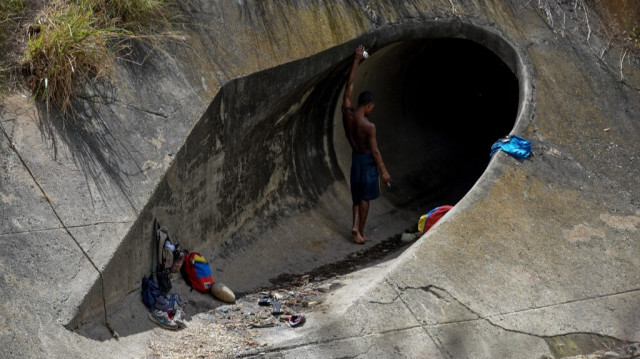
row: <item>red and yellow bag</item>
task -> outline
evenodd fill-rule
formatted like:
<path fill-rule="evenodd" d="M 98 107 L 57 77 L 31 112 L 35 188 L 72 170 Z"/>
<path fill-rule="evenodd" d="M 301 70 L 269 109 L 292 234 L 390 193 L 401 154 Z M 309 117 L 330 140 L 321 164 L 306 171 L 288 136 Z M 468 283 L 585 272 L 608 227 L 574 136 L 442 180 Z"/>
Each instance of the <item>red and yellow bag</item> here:
<path fill-rule="evenodd" d="M 208 293 L 215 282 L 212 277 L 209 265 L 205 258 L 200 253 L 192 252 L 186 255 L 182 266 L 180 270 L 183 278 L 191 288 L 203 293 Z"/>

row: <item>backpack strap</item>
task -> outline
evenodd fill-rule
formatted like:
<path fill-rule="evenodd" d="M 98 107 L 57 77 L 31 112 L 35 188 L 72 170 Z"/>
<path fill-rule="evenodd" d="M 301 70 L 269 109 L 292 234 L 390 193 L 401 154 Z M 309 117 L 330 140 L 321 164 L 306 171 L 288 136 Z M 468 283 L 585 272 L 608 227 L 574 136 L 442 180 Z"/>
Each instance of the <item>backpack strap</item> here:
<path fill-rule="evenodd" d="M 154 218 L 153 229 L 153 247 L 152 264 L 151 271 L 154 282 L 157 283 L 157 278 L 156 274 L 157 264 L 158 242 L 159 244 L 158 232 L 160 228 L 159 223 L 158 225 L 157 219 Z"/>

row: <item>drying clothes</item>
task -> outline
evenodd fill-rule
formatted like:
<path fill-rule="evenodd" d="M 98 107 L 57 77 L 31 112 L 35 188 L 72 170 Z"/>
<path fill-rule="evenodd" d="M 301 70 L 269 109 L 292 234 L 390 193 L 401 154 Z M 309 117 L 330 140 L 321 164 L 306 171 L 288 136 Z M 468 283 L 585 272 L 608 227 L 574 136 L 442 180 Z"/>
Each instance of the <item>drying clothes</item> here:
<path fill-rule="evenodd" d="M 491 148 L 491 152 L 490 156 L 492 156 L 499 150 L 507 153 L 516 158 L 527 158 L 531 153 L 531 143 L 527 140 L 518 136 L 514 135 L 509 135 L 497 141 L 493 144 Z"/>
<path fill-rule="evenodd" d="M 445 206 L 440 206 L 433 209 L 426 214 L 421 217 L 418 224 L 418 230 L 423 234 L 428 230 L 450 210 L 454 207 L 449 205 L 443 205 Z"/>
<path fill-rule="evenodd" d="M 378 180 L 379 174 L 378 169 L 372 154 L 354 154 L 352 156 L 352 163 L 350 175 L 350 180 L 353 205 L 359 204 L 362 200 L 367 201 L 375 199 L 380 196 L 379 184 Z"/>

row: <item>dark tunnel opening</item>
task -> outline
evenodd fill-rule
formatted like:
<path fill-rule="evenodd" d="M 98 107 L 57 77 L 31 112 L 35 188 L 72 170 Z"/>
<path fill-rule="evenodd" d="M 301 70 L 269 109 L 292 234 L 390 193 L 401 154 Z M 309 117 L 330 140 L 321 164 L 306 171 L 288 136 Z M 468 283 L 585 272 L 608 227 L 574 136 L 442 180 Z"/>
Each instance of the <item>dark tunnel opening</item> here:
<path fill-rule="evenodd" d="M 370 118 L 376 126 L 379 147 L 386 165 L 392 176 L 392 189 L 383 191 L 383 196 L 396 206 L 410 210 L 427 210 L 437 205 L 457 203 L 471 188 L 488 166 L 491 143 L 510 132 L 516 120 L 519 102 L 519 81 L 510 68 L 491 50 L 471 40 L 448 38 L 401 41 L 387 46 L 375 52 L 361 64 L 354 88 L 354 97 L 362 90 L 372 90 L 376 98 L 376 106 Z M 337 158 L 343 173 L 348 177 L 350 151 L 342 127 L 340 109 L 342 98 L 342 92 L 335 97 L 334 128 L 333 139 Z"/>

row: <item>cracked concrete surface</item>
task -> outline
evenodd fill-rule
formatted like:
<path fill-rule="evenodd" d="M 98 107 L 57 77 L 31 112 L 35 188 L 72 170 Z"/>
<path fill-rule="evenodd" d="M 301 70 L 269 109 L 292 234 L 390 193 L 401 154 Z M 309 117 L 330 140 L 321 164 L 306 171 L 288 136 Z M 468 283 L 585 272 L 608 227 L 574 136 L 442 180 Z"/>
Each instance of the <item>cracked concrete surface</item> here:
<path fill-rule="evenodd" d="M 351 274 L 308 319 L 304 327 L 263 329 L 264 357 L 435 358 L 536 358 L 553 355 L 548 339 L 573 333 L 584 333 L 626 341 L 640 341 L 640 184 L 640 108 L 638 60 L 628 57 L 622 70 L 618 68 L 619 54 L 595 31 L 587 41 L 580 1 L 572 11 L 564 1 L 550 14 L 543 14 L 537 3 L 511 0 L 326 2 L 311 0 L 285 6 L 286 1 L 248 1 L 242 3 L 194 1 L 182 5 L 194 27 L 186 25 L 180 41 L 165 43 L 163 51 L 152 51 L 143 45 L 133 50 L 150 56 L 144 64 L 119 63 L 123 88 L 114 89 L 104 104 L 89 96 L 82 121 L 63 124 L 18 94 L 3 98 L 0 116 L 0 310 L 0 357 L 86 357 L 99 352 L 108 358 L 146 357 L 148 339 L 169 340 L 170 335 L 151 327 L 136 292 L 149 257 L 146 238 L 153 216 L 180 233 L 179 239 L 212 258 L 218 278 L 234 278 L 243 283 L 261 283 L 285 271 L 293 271 L 346 257 L 355 248 L 340 235 L 349 222 L 348 190 L 329 136 L 333 124 L 314 127 L 320 112 L 337 98 L 345 67 L 357 42 L 365 41 L 372 54 L 397 40 L 446 37 L 471 38 L 495 52 L 518 77 L 520 89 L 519 121 L 511 131 L 533 141 L 534 156 L 518 161 L 500 152 L 491 161 L 483 175 L 447 217 L 396 259 Z M 430 208 L 397 208 L 386 199 L 373 203 L 371 227 L 374 234 L 385 237 L 405 228 Z M 86 313 L 96 313 L 103 330 L 105 314 L 123 327 L 119 342 L 63 327 Z M 565 16 L 567 27 L 559 31 L 550 24 L 548 16 Z M 103 282 L 112 296 L 105 310 Z M 460 129 L 473 125 L 471 118 L 459 120 Z M 439 171 L 427 163 L 425 179 Z M 380 90 L 400 89 L 384 83 Z"/>
<path fill-rule="evenodd" d="M 100 265 L 104 265 L 104 263 L 100 263 L 96 264 L 88 252 L 89 248 L 98 250 L 103 249 L 99 252 L 98 259 L 101 253 L 107 252 L 109 247 L 100 248 L 99 246 L 83 246 L 69 228 L 67 227 L 54 206 L 51 199 L 40 184 L 27 164 L 16 148 L 13 142 L 10 146 L 23 168 L 28 174 L 32 182 L 37 188 L 40 193 L 45 200 L 51 211 L 59 223 L 60 227 L 75 244 L 75 245 L 81 252 L 84 258 L 98 274 L 100 283 L 103 283 L 103 274 L 99 266 Z M 11 142 L 11 139 L 1 124 L 0 125 L 0 130 L 7 141 Z M 106 304 L 105 302 L 104 316 L 106 324 L 108 322 L 107 317 Z M 96 232 L 92 230 L 92 237 L 95 236 Z M 41 278 L 41 280 L 46 280 L 46 276 L 45 278 Z M 76 263 L 76 261 L 71 261 L 71 263 Z M 69 318 L 69 313 L 65 317 Z M 60 317 L 64 318 L 65 314 Z M 29 232 L 29 234 L 33 234 L 33 232 Z M 120 232 L 120 236 L 124 235 Z M 68 319 L 64 323 L 69 321 Z"/>

